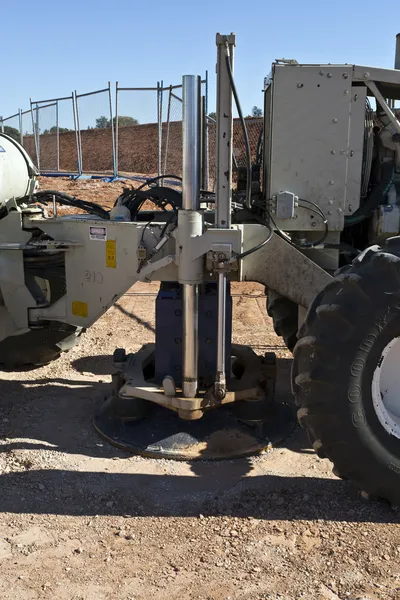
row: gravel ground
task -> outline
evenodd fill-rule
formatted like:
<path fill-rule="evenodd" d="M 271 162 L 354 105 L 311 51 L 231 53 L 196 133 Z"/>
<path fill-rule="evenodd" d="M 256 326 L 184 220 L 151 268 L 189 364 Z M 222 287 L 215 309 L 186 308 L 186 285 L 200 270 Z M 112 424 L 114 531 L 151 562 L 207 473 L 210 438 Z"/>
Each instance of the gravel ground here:
<path fill-rule="evenodd" d="M 400 536 L 398 512 L 382 503 L 361 498 L 348 484 L 332 476 L 330 462 L 316 458 L 303 431 L 296 429 L 280 447 L 254 458 L 231 461 L 190 463 L 146 459 L 126 454 L 103 441 L 94 432 L 91 421 L 95 408 L 109 393 L 112 354 L 115 347 L 124 346 L 129 352 L 154 339 L 154 310 L 157 284 L 138 284 L 88 331 L 77 347 L 49 366 L 17 373 L 2 372 L 0 427 L 0 598 L 70 600 L 291 600 L 301 598 L 308 600 L 392 600 L 400 598 Z M 255 284 L 234 285 L 234 342 L 250 344 L 257 353 L 275 351 L 278 357 L 278 398 L 291 400 L 289 380 L 291 357 L 275 334 L 266 313 L 262 287 Z M 107 199 L 112 187 L 105 187 Z"/>

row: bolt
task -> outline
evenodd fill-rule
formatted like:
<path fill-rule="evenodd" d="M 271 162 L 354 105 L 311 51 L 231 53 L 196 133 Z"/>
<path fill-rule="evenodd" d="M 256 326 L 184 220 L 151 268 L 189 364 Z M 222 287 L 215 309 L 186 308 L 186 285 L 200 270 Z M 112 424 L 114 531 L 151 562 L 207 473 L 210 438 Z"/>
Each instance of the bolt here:
<path fill-rule="evenodd" d="M 314 222 L 316 221 L 312 222 L 312 224 L 311 224 L 314 229 L 316 226 L 316 222 Z"/>
<path fill-rule="evenodd" d="M 337 123 L 338 121 L 338 119 L 337 118 L 333 118 L 332 121 L 333 123 Z"/>
<path fill-rule="evenodd" d="M 320 70 L 319 73 L 319 75 L 322 75 L 320 76 L 324 75 L 324 71 L 322 70 Z"/>
<path fill-rule="evenodd" d="M 342 76 L 345 80 L 346 79 L 348 78 L 348 73 L 343 73 Z"/>
<path fill-rule="evenodd" d="M 328 78 L 332 78 L 332 73 L 328 73 L 327 76 Z"/>
<path fill-rule="evenodd" d="M 349 91 L 347 90 L 345 90 L 344 93 L 344 95 L 349 95 Z"/>
<path fill-rule="evenodd" d="M 224 261 L 226 259 L 226 255 L 222 252 L 218 254 L 218 258 L 220 261 Z"/>
<path fill-rule="evenodd" d="M 330 199 L 328 202 L 328 205 L 332 205 L 333 203 L 332 199 L 331 201 Z"/>
<path fill-rule="evenodd" d="M 348 208 L 349 212 L 352 212 L 352 205 L 349 205 Z"/>
<path fill-rule="evenodd" d="M 368 78 L 370 75 L 370 73 L 369 72 L 365 72 L 364 74 L 364 78 Z"/>
<path fill-rule="evenodd" d="M 334 155 L 336 154 L 335 150 L 331 150 L 331 154 Z"/>
<path fill-rule="evenodd" d="M 342 213 L 342 209 L 340 208 L 338 208 L 337 211 L 340 215 Z"/>
<path fill-rule="evenodd" d="M 332 212 L 331 211 L 327 211 L 328 216 L 329 215 L 332 215 Z"/>
<path fill-rule="evenodd" d="M 329 185 L 334 185 L 334 181 L 332 180 L 330 180 L 329 183 Z"/>
<path fill-rule="evenodd" d="M 342 149 L 341 152 L 342 156 L 343 155 L 345 154 L 345 150 Z"/>
<path fill-rule="evenodd" d="M 215 392 L 215 396 L 218 400 L 222 400 L 224 399 L 226 394 L 222 388 L 216 388 L 214 394 Z"/>
<path fill-rule="evenodd" d="M 301 83 L 298 83 L 297 86 L 297 88 L 302 88 L 305 86 Z"/>

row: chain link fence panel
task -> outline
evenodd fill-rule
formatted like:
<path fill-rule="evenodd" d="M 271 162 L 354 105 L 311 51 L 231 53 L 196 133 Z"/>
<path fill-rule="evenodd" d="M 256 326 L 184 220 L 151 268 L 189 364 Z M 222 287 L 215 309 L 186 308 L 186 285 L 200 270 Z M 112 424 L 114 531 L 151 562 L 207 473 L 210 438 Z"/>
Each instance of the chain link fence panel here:
<path fill-rule="evenodd" d="M 162 108 L 159 87 L 147 88 L 133 88 L 119 87 L 117 82 L 116 91 L 116 149 L 118 174 L 134 177 L 155 176 L 159 173 L 160 165 L 160 155 L 159 148 L 161 143 L 160 118 Z"/>
<path fill-rule="evenodd" d="M 86 173 L 116 175 L 114 124 L 110 83 L 107 88 L 83 94 L 75 93 L 76 122 L 78 141 L 78 168 L 79 174 Z"/>

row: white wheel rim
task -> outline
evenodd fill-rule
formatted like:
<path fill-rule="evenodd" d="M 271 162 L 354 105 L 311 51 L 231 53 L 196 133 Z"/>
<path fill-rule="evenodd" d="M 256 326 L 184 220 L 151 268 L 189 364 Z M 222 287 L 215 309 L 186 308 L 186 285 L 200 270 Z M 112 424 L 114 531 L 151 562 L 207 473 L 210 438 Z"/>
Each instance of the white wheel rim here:
<path fill-rule="evenodd" d="M 384 348 L 373 375 L 372 384 L 372 397 L 375 410 L 381 424 L 388 433 L 400 439 L 400 336 L 391 340 L 391 342 Z"/>

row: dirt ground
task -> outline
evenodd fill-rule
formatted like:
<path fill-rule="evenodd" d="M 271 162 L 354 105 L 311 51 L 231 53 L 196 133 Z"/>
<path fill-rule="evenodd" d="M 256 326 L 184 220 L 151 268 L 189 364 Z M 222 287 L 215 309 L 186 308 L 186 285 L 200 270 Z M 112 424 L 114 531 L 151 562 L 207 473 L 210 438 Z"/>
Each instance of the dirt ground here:
<path fill-rule="evenodd" d="M 257 457 L 232 461 L 187 463 L 134 457 L 109 445 L 97 436 L 92 426 L 93 413 L 109 392 L 113 349 L 122 346 L 133 352 L 154 339 L 154 313 L 157 284 L 137 284 L 84 335 L 79 345 L 49 366 L 17 373 L 2 372 L 0 428 L 0 598 L 16 600 L 44 599 L 65 600 L 342 600 L 394 600 L 400 598 L 400 533 L 398 512 L 382 503 L 361 498 L 347 483 L 332 476 L 330 462 L 316 458 L 303 431 L 296 428 L 280 447 Z M 263 289 L 256 284 L 234 285 L 234 342 L 250 345 L 259 354 L 274 350 L 278 358 L 277 397 L 290 401 L 290 355 L 275 335 L 266 313 Z M 58 183 L 59 187 L 89 200 L 113 201 L 122 185 L 87 181 Z"/>

